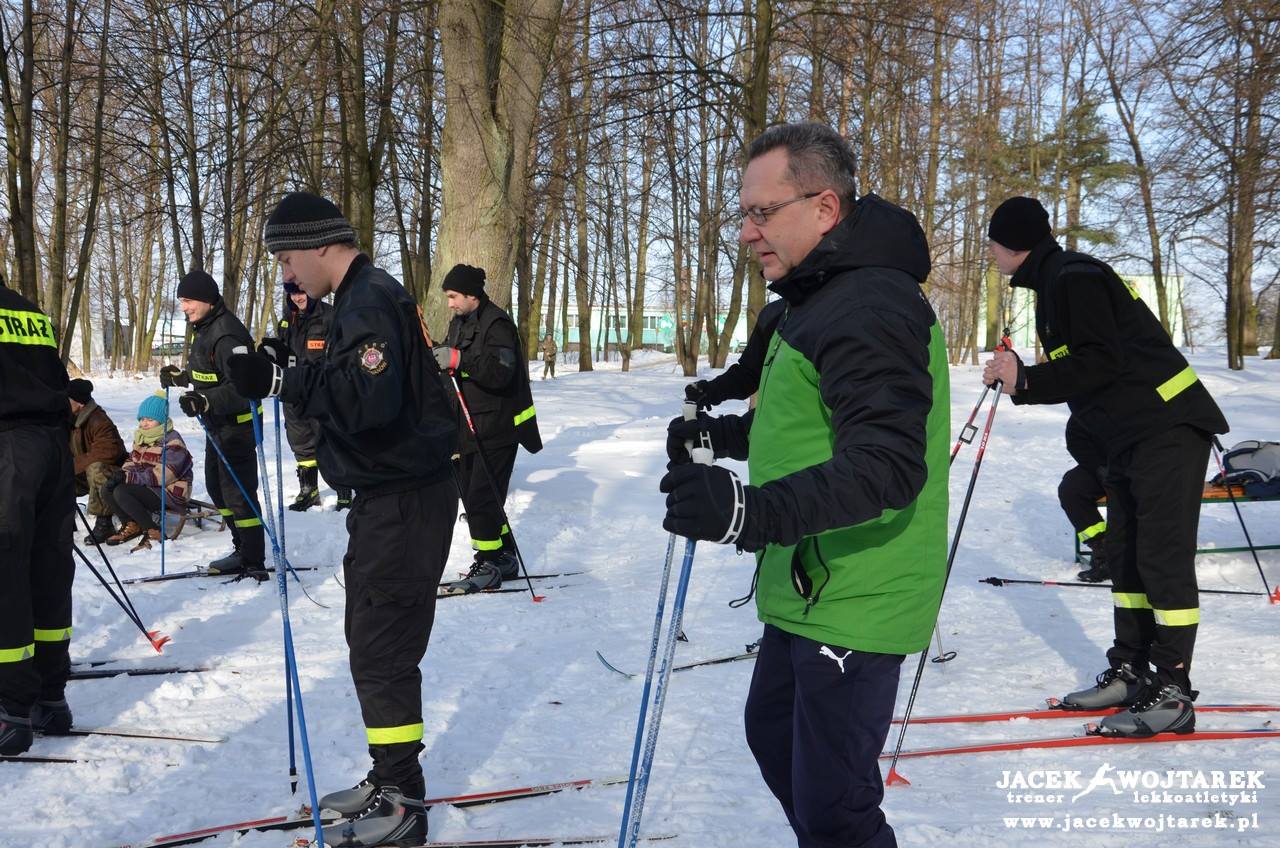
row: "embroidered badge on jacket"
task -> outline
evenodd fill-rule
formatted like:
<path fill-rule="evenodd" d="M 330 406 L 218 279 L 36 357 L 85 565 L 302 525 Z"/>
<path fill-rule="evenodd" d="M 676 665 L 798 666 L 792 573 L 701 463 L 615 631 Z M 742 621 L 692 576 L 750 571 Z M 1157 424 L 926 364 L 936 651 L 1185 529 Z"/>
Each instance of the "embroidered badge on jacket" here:
<path fill-rule="evenodd" d="M 370 342 L 360 347 L 358 353 L 360 366 L 373 375 L 381 374 L 387 367 L 387 362 L 385 358 L 385 342 Z"/>

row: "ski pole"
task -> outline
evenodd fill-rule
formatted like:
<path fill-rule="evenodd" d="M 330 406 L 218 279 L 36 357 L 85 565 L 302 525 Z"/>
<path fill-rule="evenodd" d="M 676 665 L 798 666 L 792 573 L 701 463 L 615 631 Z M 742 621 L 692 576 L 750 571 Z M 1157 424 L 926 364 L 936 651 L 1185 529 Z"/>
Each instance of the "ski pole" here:
<path fill-rule="evenodd" d="M 973 424 L 989 392 L 991 387 L 984 384 L 982 392 L 977 402 L 973 408 L 951 452 L 949 464 L 953 463 L 963 444 L 970 444 L 977 433 L 977 429 Z M 1012 343 L 1009 337 L 1010 328 L 1006 326 L 1003 330 L 1000 343 L 996 347 L 996 351 L 1012 350 Z"/>
<path fill-rule="evenodd" d="M 496 485 L 496 481 L 492 473 L 476 427 L 456 376 L 452 373 L 448 374 L 468 428 L 476 444 L 477 455 L 494 499 L 498 507 L 503 524 L 507 529 L 520 570 L 524 576 L 533 602 L 542 602 L 546 597 L 537 595 L 533 587 L 522 555 L 520 551 L 510 519 L 505 509 L 505 499 Z M 429 350 L 435 347 L 426 326 L 420 305 L 418 311 L 419 322 L 422 333 Z"/>
<path fill-rule="evenodd" d="M 955 533 L 948 556 L 942 589 L 944 596 L 946 587 L 954 562 L 963 528 L 987 445 L 1003 386 L 1000 380 L 993 382 L 995 393 L 984 427 Z M 896 772 L 896 765 L 901 753 L 903 743 L 925 666 L 926 650 L 921 655 L 914 679 L 895 749 L 885 781 L 886 785 L 909 785 L 909 781 Z"/>
<path fill-rule="evenodd" d="M 310 749 L 288 608 L 286 561 L 278 541 L 278 535 L 272 531 L 270 523 L 265 524 L 272 541 L 272 552 L 277 574 L 277 588 L 281 611 L 286 672 L 293 694 L 293 703 L 297 709 L 305 772 L 307 777 L 317 848 L 324 848 L 323 836 Z M 271 499 L 270 486 L 263 442 L 262 422 L 258 412 L 259 406 L 256 401 L 250 401 L 250 411 L 259 467 L 265 490 L 265 501 L 269 506 Z M 296 791 L 296 766 L 294 759 L 292 721 L 289 730 L 291 785 L 292 791 Z"/>
<path fill-rule="evenodd" d="M 1248 546 L 1271 604 L 1280 603 L 1280 584 L 1273 593 L 1260 562 L 1257 551 L 1253 543 L 1231 486 L 1227 479 L 1226 472 L 1222 455 L 1225 451 L 1218 437 L 1214 434 L 1212 441 L 1215 457 L 1220 470 L 1223 485 L 1226 489 L 1243 532 Z"/>
<path fill-rule="evenodd" d="M 277 524 L 280 540 L 280 548 L 285 551 L 285 519 L 283 493 L 281 432 L 280 418 L 281 408 L 279 398 L 274 397 L 274 423 L 276 456 L 277 498 Z M 289 770 L 291 794 L 296 794 L 297 778 L 295 743 L 293 725 L 293 695 L 292 678 L 286 665 L 285 683 L 286 687 L 286 700 L 287 730 L 289 745 Z"/>
<path fill-rule="evenodd" d="M 168 416 L 170 396 L 170 388 L 166 385 L 164 392 L 166 415 L 166 419 L 163 423 L 163 432 L 161 444 L 160 479 L 160 520 L 161 542 L 161 557 L 160 572 L 161 576 L 165 576 L 166 560 L 166 542 L 168 534 L 168 527 L 166 506 L 167 474 L 167 434 L 169 427 L 169 421 Z"/>
<path fill-rule="evenodd" d="M 619 848 L 635 848 L 638 841 L 642 815 L 655 753 L 659 729 L 681 627 L 696 545 L 695 539 L 688 539 L 678 579 L 666 636 L 662 662 L 653 691 L 653 716 L 646 722 L 657 641 L 669 579 L 670 556 L 663 577 L 646 681 L 642 693 L 642 701 L 618 844 Z M 702 431 L 699 436 L 700 446 L 694 449 L 691 442 L 686 442 L 692 461 L 710 466 L 715 459 L 708 434 Z M 686 420 L 697 420 L 697 404 L 685 402 L 683 412 Z M 669 555 L 676 540 L 673 533 L 669 542 Z M 644 737 L 643 750 L 640 742 L 642 733 Z"/>
<path fill-rule="evenodd" d="M 1105 589 L 1109 590 L 1113 587 L 1108 583 L 1097 583 L 1039 580 L 1012 578 L 991 577 L 978 580 L 978 582 L 998 587 L 1008 584 L 1015 585 L 1038 585 L 1042 586 Z M 1207 594 L 1236 595 L 1253 596 L 1264 596 L 1264 593 L 1254 591 L 1198 588 L 1198 594 Z"/>
<path fill-rule="evenodd" d="M 80 548 L 73 543 L 73 549 L 94 574 L 121 608 L 139 629 L 158 653 L 162 653 L 163 646 L 171 641 L 170 637 L 157 630 L 148 631 L 129 596 L 100 544 L 93 535 L 87 518 L 76 502 L 76 511 L 100 555 L 119 591 L 119 597 L 88 559 Z"/>

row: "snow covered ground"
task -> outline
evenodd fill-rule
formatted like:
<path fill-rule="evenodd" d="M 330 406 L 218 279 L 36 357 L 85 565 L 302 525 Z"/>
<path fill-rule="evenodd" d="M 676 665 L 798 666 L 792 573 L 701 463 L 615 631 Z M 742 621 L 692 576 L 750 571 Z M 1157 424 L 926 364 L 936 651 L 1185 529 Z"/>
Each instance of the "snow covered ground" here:
<path fill-rule="evenodd" d="M 664 431 L 687 382 L 669 358 L 649 356 L 629 375 L 610 369 L 533 383 L 545 451 L 518 459 L 508 506 L 524 554 L 533 571 L 581 570 L 581 575 L 554 581 L 541 605 L 518 593 L 442 599 L 423 669 L 428 791 L 451 794 L 627 772 L 641 685 L 606 672 L 593 655 L 597 648 L 619 667 L 643 672 L 666 539 L 660 526 Z M 0 765 L 0 846 L 88 848 L 289 811 L 305 798 L 288 791 L 280 611 L 274 581 L 259 585 L 206 578 L 129 587 L 143 620 L 174 638 L 158 658 L 85 568 L 77 573 L 74 659 L 211 665 L 210 673 L 72 682 L 67 690 L 78 724 L 135 726 L 226 737 L 220 745 L 188 745 L 103 738 L 39 739 L 32 752 L 94 758 L 84 765 Z M 1280 742 L 1208 743 L 1054 750 L 903 761 L 911 787 L 888 789 L 884 806 L 902 845 L 1162 845 L 1176 839 L 1193 845 L 1280 845 Z M 1056 482 L 1071 463 L 1063 447 L 1065 407 L 1000 407 L 940 619 L 947 648 L 959 656 L 946 665 L 928 664 L 915 713 L 1026 708 L 1085 683 L 1102 669 L 1111 631 L 1110 596 L 1103 590 L 983 585 L 989 575 L 1073 580 L 1071 531 L 1056 502 Z M 795 845 L 780 809 L 763 784 L 743 739 L 741 712 L 753 664 L 741 662 L 676 675 L 667 704 L 643 828 L 646 833 L 679 833 L 671 847 Z M 347 668 L 342 631 L 343 591 L 335 578 L 347 539 L 332 489 L 325 489 L 324 510 L 287 515 L 287 552 L 293 564 L 319 567 L 302 575 L 320 609 L 291 587 L 290 605 L 318 785 L 322 792 L 352 784 L 368 767 L 363 731 Z M 1280 702 L 1280 608 L 1260 598 L 1206 595 L 1193 676 L 1203 702 Z M 1142 803 L 1106 788 L 1054 803 L 1015 803 L 997 785 L 1006 770 L 1070 769 L 1089 779 L 1104 763 L 1122 769 L 1250 769 L 1264 772 L 1255 802 Z M 625 789 L 608 787 L 467 810 L 437 808 L 431 815 L 432 838 L 616 833 Z M 760 634 L 753 606 L 733 611 L 725 604 L 748 591 L 753 562 L 727 548 L 699 545 L 680 661 L 738 652 Z M 1233 424 L 1226 441 L 1280 437 L 1280 363 L 1251 360 L 1243 373 L 1228 372 L 1217 350 L 1191 359 Z M 1072 733 L 1078 721 L 911 727 L 906 747 Z M 1062 831 L 1064 816 L 1212 816 L 1216 811 L 1232 829 L 1157 832 L 1154 827 Z M 130 439 L 137 402 L 157 385 L 154 378 L 95 377 L 96 395 Z M 1200 557 L 1201 586 L 1257 590 L 1261 583 L 1248 553 Z M 228 534 L 189 531 L 167 549 L 167 569 L 188 569 L 230 549 Z M 1201 542 L 1238 545 L 1242 536 L 1230 507 L 1213 506 L 1201 518 Z M 980 391 L 978 367 L 952 369 L 953 430 L 960 426 Z M 1244 507 L 1256 542 L 1280 542 L 1280 503 Z M 158 573 L 160 549 L 130 555 L 121 547 L 108 550 L 121 577 Z M 960 455 L 952 475 L 952 524 L 957 519 L 975 448 Z M 1201 714 L 1200 728 L 1254 726 L 1273 716 Z M 284 846 L 291 835 L 255 833 L 206 845 Z M 201 468 L 205 440 L 174 403 L 175 418 Z M 465 524 L 457 525 L 449 572 L 464 569 L 470 557 Z M 1053 816 L 1053 830 L 1005 823 L 1018 816 Z M 293 460 L 285 448 L 285 497 L 297 493 Z M 1269 581 L 1280 582 L 1280 555 L 1262 554 Z M 899 710 L 904 707 L 917 657 L 904 665 Z"/>

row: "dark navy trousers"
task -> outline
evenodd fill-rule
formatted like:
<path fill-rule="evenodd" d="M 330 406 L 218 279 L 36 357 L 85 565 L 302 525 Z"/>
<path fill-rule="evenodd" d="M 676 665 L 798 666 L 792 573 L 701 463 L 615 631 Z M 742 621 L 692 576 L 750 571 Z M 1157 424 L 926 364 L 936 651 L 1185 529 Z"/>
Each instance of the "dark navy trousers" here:
<path fill-rule="evenodd" d="M 884 794 L 878 759 L 890 728 L 903 656 L 861 652 L 813 641 L 766 624 L 745 709 L 746 739 L 767 785 L 776 796 L 796 834 L 799 848 L 895 848 L 896 839 L 879 806 Z"/>

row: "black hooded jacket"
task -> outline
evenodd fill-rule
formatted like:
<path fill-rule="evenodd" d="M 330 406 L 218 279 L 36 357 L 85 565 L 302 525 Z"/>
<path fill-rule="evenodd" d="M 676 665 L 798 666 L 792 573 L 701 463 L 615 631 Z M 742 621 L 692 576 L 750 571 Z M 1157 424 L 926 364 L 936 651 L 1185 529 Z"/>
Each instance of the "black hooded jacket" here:
<path fill-rule="evenodd" d="M 68 377 L 59 357 L 51 322 L 33 303 L 15 291 L 6 288 L 0 278 L 0 431 L 26 425 L 68 426 L 70 422 L 67 395 Z"/>
<path fill-rule="evenodd" d="M 323 357 L 332 308 L 325 301 L 318 301 L 308 297 L 308 304 L 305 310 L 299 310 L 286 293 L 284 315 L 279 324 L 280 339 L 289 347 L 294 364 L 306 361 L 316 361 Z"/>
<path fill-rule="evenodd" d="M 1036 295 L 1036 330 L 1049 361 L 1024 368 L 1025 383 L 1012 398 L 1015 404 L 1067 403 L 1074 419 L 1112 456 L 1155 434 L 1184 423 L 1207 433 L 1227 433 L 1228 425 L 1219 408 L 1147 305 L 1107 264 L 1085 254 L 1064 251 L 1050 235 L 1035 246 L 1011 279 L 1011 286 L 1031 289 Z"/>
<path fill-rule="evenodd" d="M 188 366 L 192 380 L 191 387 L 207 399 L 209 406 L 203 417 L 209 427 L 233 426 L 239 424 L 251 426 L 249 401 L 237 392 L 227 375 L 227 362 L 237 347 L 243 347 L 247 352 L 253 350 L 252 338 L 242 322 L 226 306 L 220 297 L 205 317 L 192 325 L 195 334 L 188 361 Z"/>

